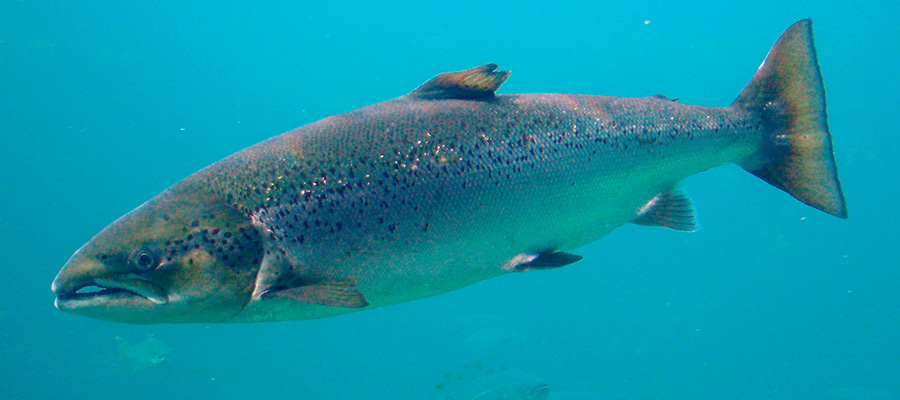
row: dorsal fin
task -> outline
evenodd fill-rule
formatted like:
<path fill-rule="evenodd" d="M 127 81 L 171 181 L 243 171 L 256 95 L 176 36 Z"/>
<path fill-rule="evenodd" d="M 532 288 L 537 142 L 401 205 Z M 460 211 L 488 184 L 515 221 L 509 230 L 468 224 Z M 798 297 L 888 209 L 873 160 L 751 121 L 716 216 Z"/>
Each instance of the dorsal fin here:
<path fill-rule="evenodd" d="M 697 231 L 697 225 L 695 219 L 693 207 L 689 198 L 682 192 L 678 190 L 672 190 L 662 193 L 656 196 L 644 205 L 637 211 L 638 217 L 632 222 L 638 225 L 662 227 L 682 231 Z"/>
<path fill-rule="evenodd" d="M 495 92 L 509 76 L 510 71 L 497 71 L 498 65 L 491 63 L 463 71 L 442 73 L 429 80 L 408 95 L 425 99 L 473 99 L 493 97 Z"/>

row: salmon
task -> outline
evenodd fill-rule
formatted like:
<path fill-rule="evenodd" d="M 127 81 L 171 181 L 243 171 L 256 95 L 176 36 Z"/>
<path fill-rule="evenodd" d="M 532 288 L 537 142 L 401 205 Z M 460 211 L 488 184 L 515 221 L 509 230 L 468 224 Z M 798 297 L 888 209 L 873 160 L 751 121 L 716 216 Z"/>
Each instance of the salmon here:
<path fill-rule="evenodd" d="M 691 200 L 676 186 L 686 177 L 732 162 L 811 207 L 844 219 L 846 207 L 835 164 L 826 113 L 825 93 L 814 47 L 810 20 L 801 20 L 782 34 L 748 85 L 727 108 L 686 105 L 662 96 L 639 98 L 559 94 L 495 94 L 510 74 L 493 64 L 438 75 L 405 96 L 314 122 L 240 151 L 182 180 L 105 228 L 70 258 L 52 284 L 58 309 L 94 318 L 131 323 L 252 322 L 320 318 L 433 296 L 503 274 L 562 267 L 581 260 L 573 251 L 628 223 L 687 231 L 697 229 Z"/>

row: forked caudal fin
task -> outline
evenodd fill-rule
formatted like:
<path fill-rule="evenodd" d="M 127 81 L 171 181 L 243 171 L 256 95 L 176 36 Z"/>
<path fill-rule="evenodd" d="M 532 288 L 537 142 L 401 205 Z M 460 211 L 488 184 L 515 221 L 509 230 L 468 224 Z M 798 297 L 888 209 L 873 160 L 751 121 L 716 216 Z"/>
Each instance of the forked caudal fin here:
<path fill-rule="evenodd" d="M 825 93 L 814 47 L 811 20 L 805 19 L 794 24 L 785 31 L 773 47 L 753 78 L 730 107 L 745 109 L 758 115 L 762 121 L 762 127 L 768 137 L 758 153 L 737 163 L 744 169 L 810 206 L 841 218 L 847 218 L 846 206 L 838 177 L 832 149 L 832 142 L 827 123 Z"/>

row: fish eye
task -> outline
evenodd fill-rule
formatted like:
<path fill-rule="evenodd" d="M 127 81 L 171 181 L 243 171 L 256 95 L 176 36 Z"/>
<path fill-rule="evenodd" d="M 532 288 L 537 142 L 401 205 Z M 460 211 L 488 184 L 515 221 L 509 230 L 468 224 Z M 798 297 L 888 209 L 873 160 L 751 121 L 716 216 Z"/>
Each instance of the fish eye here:
<path fill-rule="evenodd" d="M 136 253 L 134 259 L 134 263 L 140 271 L 146 271 L 154 268 L 156 263 L 155 258 L 152 253 L 146 250 L 141 250 Z"/>

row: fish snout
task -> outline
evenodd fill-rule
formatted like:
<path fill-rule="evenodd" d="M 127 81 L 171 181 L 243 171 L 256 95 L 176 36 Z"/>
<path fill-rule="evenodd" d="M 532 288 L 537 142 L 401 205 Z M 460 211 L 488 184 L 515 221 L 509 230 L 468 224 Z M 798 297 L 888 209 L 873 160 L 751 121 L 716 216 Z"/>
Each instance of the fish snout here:
<path fill-rule="evenodd" d="M 96 311 L 137 307 L 146 308 L 155 305 L 165 305 L 168 301 L 168 296 L 165 290 L 149 281 L 130 274 L 124 274 L 113 271 L 101 262 L 81 257 L 76 255 L 59 271 L 50 288 L 57 295 L 55 306 L 61 310 L 79 313 L 92 313 Z"/>
<path fill-rule="evenodd" d="M 87 287 L 92 285 L 97 274 L 96 271 L 106 268 L 103 264 L 98 262 L 91 262 L 83 259 L 76 253 L 63 267 L 56 276 L 51 285 L 51 290 L 60 298 L 65 298 L 73 296 Z"/>

